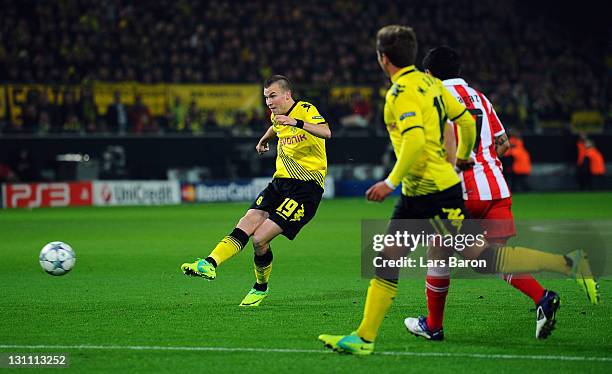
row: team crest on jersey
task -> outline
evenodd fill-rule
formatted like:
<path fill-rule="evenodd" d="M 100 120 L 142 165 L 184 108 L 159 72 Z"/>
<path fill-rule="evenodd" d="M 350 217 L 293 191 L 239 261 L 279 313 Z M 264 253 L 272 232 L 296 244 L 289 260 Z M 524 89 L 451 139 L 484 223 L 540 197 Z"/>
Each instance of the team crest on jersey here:
<path fill-rule="evenodd" d="M 304 218 L 304 210 L 305 212 L 304 206 L 305 205 L 301 204 L 300 209 L 297 210 L 292 219 L 289 220 L 292 221 L 300 221 L 303 216 Z"/>

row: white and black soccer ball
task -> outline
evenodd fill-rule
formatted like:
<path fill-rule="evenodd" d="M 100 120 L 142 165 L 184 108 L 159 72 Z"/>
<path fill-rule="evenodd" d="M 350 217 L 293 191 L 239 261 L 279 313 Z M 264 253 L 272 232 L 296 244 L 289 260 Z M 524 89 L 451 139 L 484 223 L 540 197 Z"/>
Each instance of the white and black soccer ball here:
<path fill-rule="evenodd" d="M 74 251 L 71 246 L 63 242 L 55 241 L 47 244 L 43 247 L 40 253 L 39 258 L 40 265 L 48 274 L 56 276 L 64 275 L 74 267 L 76 260 L 76 256 Z"/>

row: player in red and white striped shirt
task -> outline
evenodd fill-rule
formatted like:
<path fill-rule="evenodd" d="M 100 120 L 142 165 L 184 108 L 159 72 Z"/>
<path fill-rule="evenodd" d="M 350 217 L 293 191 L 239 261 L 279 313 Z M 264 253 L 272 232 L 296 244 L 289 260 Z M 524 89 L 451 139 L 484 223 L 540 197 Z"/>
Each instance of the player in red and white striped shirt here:
<path fill-rule="evenodd" d="M 499 157 L 509 149 L 510 145 L 504 128 L 490 102 L 482 93 L 469 86 L 463 79 L 459 78 L 461 63 L 457 52 L 448 47 L 439 47 L 430 51 L 422 62 L 427 72 L 441 80 L 445 86 L 475 117 L 478 137 L 471 155 L 472 168 L 460 172 L 466 208 L 473 218 L 481 221 L 489 242 L 502 246 L 516 233 L 511 207 L 512 203 L 510 191 L 502 173 L 502 165 Z M 533 300 L 536 305 L 536 338 L 546 338 L 554 328 L 555 320 L 555 313 L 559 306 L 559 296 L 555 293 L 544 289 L 533 276 L 526 274 L 517 275 L 507 274 L 504 279 Z M 432 269 L 428 270 L 426 285 L 429 315 L 427 321 L 430 329 L 441 328 L 445 300 L 450 281 L 448 269 Z M 455 126 L 452 122 L 445 132 L 445 142 L 448 156 L 456 153 L 457 134 Z M 454 164 L 454 160 L 448 160 Z"/>
<path fill-rule="evenodd" d="M 477 132 L 480 136 L 476 141 L 472 156 L 474 163 L 472 168 L 460 173 L 464 192 L 464 200 L 471 201 L 489 201 L 510 198 L 511 194 L 503 175 L 501 162 L 498 157 L 504 154 L 509 147 L 508 139 L 505 130 L 488 99 L 481 93 L 471 87 L 461 78 L 442 80 L 445 86 L 460 102 L 464 104 L 477 121 Z M 456 140 L 456 133 L 450 140 Z"/>

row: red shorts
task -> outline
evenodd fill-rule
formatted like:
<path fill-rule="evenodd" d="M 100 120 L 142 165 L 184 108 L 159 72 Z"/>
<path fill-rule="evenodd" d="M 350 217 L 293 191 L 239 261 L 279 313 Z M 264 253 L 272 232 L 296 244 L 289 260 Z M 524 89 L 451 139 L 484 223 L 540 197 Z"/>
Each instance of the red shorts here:
<path fill-rule="evenodd" d="M 465 200 L 465 206 L 473 219 L 482 220 L 481 225 L 486 231 L 487 238 L 495 242 L 504 242 L 509 238 L 516 234 L 516 230 L 512 213 L 512 197 L 507 198 L 491 200 Z"/>

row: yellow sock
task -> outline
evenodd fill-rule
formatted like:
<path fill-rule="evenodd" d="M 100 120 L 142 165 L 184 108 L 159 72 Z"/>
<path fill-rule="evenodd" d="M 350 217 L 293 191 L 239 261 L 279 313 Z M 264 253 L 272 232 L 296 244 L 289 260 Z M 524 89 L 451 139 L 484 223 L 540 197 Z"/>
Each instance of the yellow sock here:
<path fill-rule="evenodd" d="M 269 264 L 269 265 L 261 267 L 256 264 L 254 264 L 254 268 L 256 280 L 256 283 L 261 284 L 267 284 L 269 280 L 272 268 L 272 263 Z"/>
<path fill-rule="evenodd" d="M 496 264 L 496 271 L 502 273 L 527 273 L 543 271 L 549 271 L 568 275 L 572 269 L 568 265 L 564 256 L 562 255 L 549 253 L 524 247 L 502 247 L 497 249 Z"/>
<path fill-rule="evenodd" d="M 229 259 L 241 251 L 248 242 L 249 236 L 243 231 L 236 227 L 231 234 L 225 237 L 221 240 L 210 254 L 209 257 L 213 258 L 218 266 L 225 261 Z"/>
<path fill-rule="evenodd" d="M 256 283 L 260 285 L 268 283 L 270 276 L 272 268 L 273 254 L 270 246 L 267 251 L 263 256 L 259 256 L 255 253 L 254 260 L 254 268 L 256 280 Z"/>
<path fill-rule="evenodd" d="M 368 341 L 374 341 L 377 335 L 377 332 L 383 320 L 385 315 L 392 303 L 397 292 L 397 284 L 380 278 L 375 278 L 371 280 L 367 295 L 364 311 L 364 315 L 361 323 L 357 331 L 358 336 Z"/>

